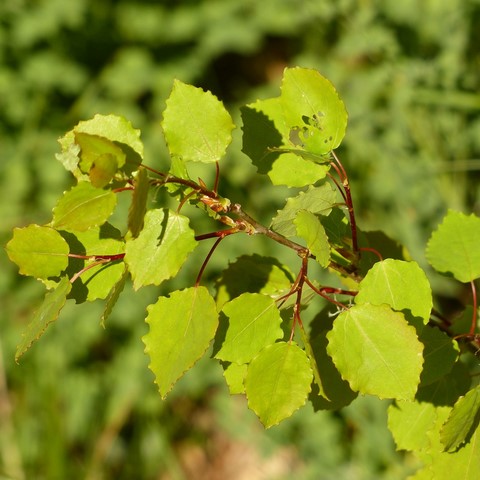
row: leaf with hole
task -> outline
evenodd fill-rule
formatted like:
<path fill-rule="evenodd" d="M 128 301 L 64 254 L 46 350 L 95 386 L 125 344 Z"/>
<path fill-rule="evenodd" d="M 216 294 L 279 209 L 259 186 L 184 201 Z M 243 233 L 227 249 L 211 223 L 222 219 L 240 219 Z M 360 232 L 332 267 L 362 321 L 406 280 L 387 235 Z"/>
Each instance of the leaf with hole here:
<path fill-rule="evenodd" d="M 345 134 L 347 123 L 347 114 L 344 104 L 332 84 L 316 70 L 296 67 L 285 69 L 281 90 L 281 100 L 284 122 L 290 130 L 290 138 L 292 145 L 304 149 L 308 152 L 320 155 L 326 154 L 339 146 Z"/>

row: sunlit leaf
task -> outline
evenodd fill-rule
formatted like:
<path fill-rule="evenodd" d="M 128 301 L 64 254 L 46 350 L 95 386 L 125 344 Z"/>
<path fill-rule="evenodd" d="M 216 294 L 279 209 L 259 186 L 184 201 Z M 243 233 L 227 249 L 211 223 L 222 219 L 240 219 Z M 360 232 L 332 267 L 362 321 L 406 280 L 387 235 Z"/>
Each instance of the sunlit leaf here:
<path fill-rule="evenodd" d="M 169 297 L 160 297 L 156 303 L 148 307 L 148 315 L 146 319 L 150 329 L 143 339 L 145 346 L 145 351 L 150 359 L 150 368 L 155 375 L 155 379 L 162 397 L 166 396 L 176 381 L 200 359 L 207 349 L 215 333 L 218 323 L 218 317 L 214 300 L 210 295 L 205 287 L 197 287 L 171 293 Z"/>
<path fill-rule="evenodd" d="M 465 283 L 471 281 L 480 277 L 480 250 L 478 247 L 478 241 L 480 237 L 480 218 L 472 214 L 468 215 L 450 210 L 445 217 L 442 223 L 432 235 L 428 243 L 426 253 L 427 258 L 431 265 L 438 271 L 444 273 L 450 273 L 458 280 Z"/>
<path fill-rule="evenodd" d="M 245 385 L 249 408 L 253 410 L 267 428 L 277 424 L 284 419 L 289 417 L 304 404 L 311 389 L 311 384 L 313 376 L 309 361 L 304 351 L 294 343 L 279 342 L 265 348 L 253 359 L 248 368 Z"/>
<path fill-rule="evenodd" d="M 369 303 L 378 305 L 387 304 L 397 311 L 408 310 L 415 316 L 422 318 L 424 323 L 428 323 L 433 305 L 431 288 L 428 280 L 424 272 L 416 262 L 408 262 L 392 259 L 387 259 L 375 264 L 368 272 L 359 285 L 359 292 L 355 299 L 356 304 Z"/>
<path fill-rule="evenodd" d="M 112 191 L 96 188 L 87 182 L 81 182 L 68 191 L 61 197 L 53 211 L 53 219 L 52 226 L 58 229 L 70 231 L 84 231 L 94 227 L 102 225 L 112 213 L 116 205 L 116 195 Z"/>
<path fill-rule="evenodd" d="M 128 271 L 125 267 L 125 265 L 123 265 L 124 270 L 121 277 L 115 284 L 108 294 L 103 312 L 101 318 L 101 322 L 102 326 L 105 326 L 105 322 L 111 314 L 113 309 L 119 298 L 124 288 L 126 281 L 128 277 Z"/>
<path fill-rule="evenodd" d="M 361 393 L 375 395 L 381 398 L 390 398 L 412 400 L 418 388 L 423 362 L 423 346 L 418 340 L 415 329 L 407 323 L 402 313 L 393 311 L 386 305 L 376 305 L 364 304 L 354 306 L 339 315 L 327 337 L 329 342 L 327 350 L 344 379 L 348 381 L 352 389 Z"/>
<path fill-rule="evenodd" d="M 18 345 L 15 357 L 16 361 L 30 348 L 32 344 L 42 336 L 49 324 L 56 320 L 66 301 L 66 298 L 71 289 L 71 283 L 67 277 L 62 277 L 56 288 L 51 292 L 47 293 L 41 306 L 35 313 L 32 320 L 23 334 L 21 343 Z"/>
<path fill-rule="evenodd" d="M 245 293 L 222 306 L 222 311 L 228 319 L 228 326 L 223 344 L 214 357 L 218 359 L 239 364 L 247 363 L 263 348 L 273 343 L 284 335 L 280 326 L 281 322 L 280 313 L 273 299 L 264 295 L 252 293 Z"/>
<path fill-rule="evenodd" d="M 18 265 L 21 274 L 45 279 L 51 277 L 59 275 L 68 265 L 68 259 L 69 247 L 67 243 L 57 231 L 50 227 L 35 225 L 33 224 L 26 227 L 14 229 L 13 238 L 6 244 L 6 250 L 10 260 Z"/>
<path fill-rule="evenodd" d="M 248 364 L 244 364 L 240 365 L 235 363 L 230 363 L 226 364 L 222 364 L 224 371 L 224 377 L 229 389 L 230 395 L 245 393 L 245 388 L 244 383 L 248 368 Z"/>
<path fill-rule="evenodd" d="M 234 127 L 231 117 L 223 105 L 214 95 L 199 88 L 188 85 L 176 80 L 169 98 L 164 113 L 162 125 L 169 150 L 172 156 L 179 156 L 185 161 L 192 161 L 209 163 L 218 161 L 225 155 L 226 149 L 232 140 L 231 133 Z"/>
<path fill-rule="evenodd" d="M 144 227 L 137 238 L 127 241 L 125 260 L 132 275 L 135 290 L 142 286 L 151 284 L 158 285 L 176 274 L 184 263 L 189 254 L 197 244 L 194 237 L 194 232 L 189 226 L 188 218 L 169 210 L 154 209 L 147 212 L 145 216 Z"/>
<path fill-rule="evenodd" d="M 285 124 L 290 130 L 290 138 L 293 145 L 304 149 L 309 152 L 321 155 L 325 154 L 339 146 L 345 134 L 347 122 L 347 114 L 344 104 L 332 84 L 316 70 L 297 67 L 285 69 L 281 90 L 281 100 Z"/>

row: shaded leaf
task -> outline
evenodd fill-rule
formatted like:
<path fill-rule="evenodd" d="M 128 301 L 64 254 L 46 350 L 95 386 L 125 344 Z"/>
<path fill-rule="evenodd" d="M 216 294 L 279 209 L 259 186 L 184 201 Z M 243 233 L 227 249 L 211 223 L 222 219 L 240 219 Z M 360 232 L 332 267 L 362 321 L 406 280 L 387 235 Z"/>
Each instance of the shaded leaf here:
<path fill-rule="evenodd" d="M 313 376 L 309 361 L 304 351 L 294 343 L 279 342 L 265 348 L 253 359 L 248 368 L 245 385 L 249 408 L 253 410 L 266 428 L 270 427 L 289 417 L 305 403 L 307 396 L 311 389 L 311 384 Z"/>
<path fill-rule="evenodd" d="M 161 395 L 164 399 L 176 381 L 202 357 L 214 336 L 218 323 L 218 317 L 214 300 L 205 287 L 195 287 L 171 293 L 169 297 L 160 297 L 156 303 L 149 306 L 146 320 L 150 328 L 148 333 L 143 337 L 146 352 L 150 359 L 150 368 L 155 375 L 155 381 L 158 386 Z"/>
<path fill-rule="evenodd" d="M 13 238 L 6 244 L 6 250 L 10 260 L 17 264 L 22 274 L 44 279 L 58 275 L 67 268 L 68 260 L 69 247 L 67 243 L 57 231 L 49 227 L 32 224 L 23 228 L 15 228 L 13 232 Z"/>
<path fill-rule="evenodd" d="M 465 396 L 461 397 L 455 404 L 450 414 L 441 431 L 441 441 L 444 446 L 444 451 L 454 451 L 462 444 L 469 440 L 468 436 L 472 434 L 475 430 L 479 430 L 480 416 L 480 385 L 468 392 Z"/>
<path fill-rule="evenodd" d="M 72 285 L 67 277 L 62 277 L 55 290 L 47 293 L 42 304 L 39 309 L 35 312 L 34 317 L 23 334 L 21 343 L 18 345 L 15 357 L 16 361 L 29 349 L 32 344 L 42 336 L 49 324 L 56 320 L 66 301 L 66 298 L 71 289 Z"/>
<path fill-rule="evenodd" d="M 284 208 L 279 211 L 272 221 L 272 228 L 279 233 L 285 236 L 290 237 L 296 235 L 296 229 L 293 221 L 300 210 L 306 210 L 310 212 L 323 215 L 327 215 L 331 212 L 332 208 L 336 201 L 336 193 L 329 183 L 325 183 L 318 187 L 309 187 L 307 191 L 301 193 L 297 196 L 288 199 Z"/>

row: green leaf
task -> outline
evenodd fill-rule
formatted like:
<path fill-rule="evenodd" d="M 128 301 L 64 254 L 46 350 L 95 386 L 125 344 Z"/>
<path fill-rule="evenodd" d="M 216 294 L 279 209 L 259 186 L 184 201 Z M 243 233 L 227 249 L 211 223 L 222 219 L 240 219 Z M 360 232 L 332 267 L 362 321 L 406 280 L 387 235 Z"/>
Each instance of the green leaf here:
<path fill-rule="evenodd" d="M 61 153 L 56 155 L 57 159 L 63 164 L 65 168 L 73 173 L 78 181 L 86 181 L 89 177 L 84 174 L 90 170 L 91 164 L 87 170 L 82 171 L 79 167 L 81 147 L 75 140 L 89 136 L 98 138 L 101 144 L 116 147 L 118 143 L 122 148 L 122 154 L 116 148 L 113 153 L 107 149 L 108 153 L 112 153 L 121 162 L 116 166 L 121 167 L 125 161 L 121 159 L 126 156 L 126 161 L 131 171 L 135 170 L 143 157 L 143 145 L 140 139 L 140 131 L 133 128 L 130 122 L 124 118 L 116 115 L 103 115 L 97 114 L 91 119 L 79 122 L 75 127 L 61 138 L 59 140 L 62 149 Z M 98 180 L 99 172 L 94 172 L 94 182 Z"/>
<path fill-rule="evenodd" d="M 478 240 L 480 237 L 480 218 L 472 214 L 468 216 L 462 213 L 450 210 L 445 217 L 442 223 L 432 235 L 428 243 L 426 253 L 427 259 L 432 266 L 438 271 L 444 273 L 450 273 L 458 280 L 465 283 L 469 282 L 480 277 L 480 250 L 478 247 Z"/>
<path fill-rule="evenodd" d="M 314 255 L 316 260 L 321 266 L 326 268 L 329 264 L 330 260 L 330 248 L 329 241 L 324 228 L 320 222 L 316 215 L 306 210 L 300 210 L 294 220 L 298 236 L 306 241 L 309 250 Z"/>
<path fill-rule="evenodd" d="M 53 217 L 52 226 L 58 229 L 69 231 L 85 231 L 89 229 L 103 224 L 112 213 L 116 205 L 116 195 L 112 191 L 96 188 L 87 182 L 81 182 L 63 195 L 53 210 Z"/>
<path fill-rule="evenodd" d="M 218 317 L 214 300 L 205 287 L 195 287 L 171 293 L 169 297 L 160 297 L 156 303 L 148 307 L 148 315 L 146 319 L 150 329 L 148 334 L 143 337 L 146 352 L 150 358 L 150 368 L 154 374 L 161 395 L 164 399 L 177 380 L 201 358 L 207 349 L 215 333 L 218 323 Z"/>
<path fill-rule="evenodd" d="M 214 95 L 199 88 L 175 80 L 173 89 L 167 101 L 167 106 L 163 117 L 162 126 L 171 156 L 179 156 L 185 161 L 192 161 L 209 163 L 219 161 L 225 154 L 226 150 L 232 139 L 231 135 L 234 125 L 230 116 L 222 104 Z"/>
<path fill-rule="evenodd" d="M 292 144 L 314 154 L 322 155 L 327 153 L 339 146 L 345 134 L 347 122 L 347 113 L 344 105 L 333 85 L 316 70 L 297 67 L 285 69 L 281 90 L 281 101 L 283 109 L 284 122 L 290 130 L 290 139 Z"/>
<path fill-rule="evenodd" d="M 143 158 L 144 150 L 143 144 L 140 138 L 140 130 L 133 128 L 131 122 L 120 116 L 112 114 L 106 115 L 96 114 L 93 118 L 88 120 L 79 122 L 73 129 L 75 134 L 82 133 L 103 137 L 113 142 L 117 142 L 127 146 L 137 153 L 140 158 Z"/>
<path fill-rule="evenodd" d="M 193 231 L 189 226 L 188 218 L 167 209 L 155 209 L 147 212 L 145 216 L 144 227 L 137 238 L 127 241 L 125 260 L 132 275 L 135 291 L 145 285 L 158 285 L 164 281 L 176 275 L 190 253 L 197 245 Z"/>
<path fill-rule="evenodd" d="M 313 376 L 309 361 L 304 351 L 294 343 L 279 342 L 265 348 L 253 359 L 248 368 L 245 385 L 249 408 L 255 412 L 263 424 L 267 428 L 277 424 L 290 416 L 305 403 L 307 396 L 310 391 Z"/>
<path fill-rule="evenodd" d="M 21 343 L 18 345 L 15 357 L 16 361 L 29 349 L 32 344 L 42 336 L 49 324 L 56 320 L 66 301 L 66 298 L 71 289 L 72 285 L 67 277 L 62 277 L 56 288 L 51 292 L 47 293 L 41 306 L 36 312 L 33 319 L 23 334 Z"/>
<path fill-rule="evenodd" d="M 222 276 L 217 283 L 217 305 L 222 306 L 226 301 L 236 298 L 245 292 L 260 293 L 264 295 L 269 295 L 276 298 L 288 292 L 294 280 L 292 273 L 287 267 L 283 265 L 275 258 L 262 256 L 257 254 L 251 255 L 242 255 L 232 263 L 222 272 Z"/>
<path fill-rule="evenodd" d="M 327 346 L 326 331 L 323 331 L 311 341 L 311 347 L 314 360 L 317 366 L 318 376 L 314 376 L 316 385 L 310 396 L 310 400 L 315 410 L 322 410 L 326 409 L 335 410 L 339 410 L 348 405 L 359 395 L 351 389 L 347 381 L 343 380 L 339 372 L 328 355 L 326 350 Z"/>
<path fill-rule="evenodd" d="M 134 178 L 134 189 L 128 215 L 128 228 L 133 238 L 136 238 L 140 233 L 143 228 L 149 189 L 149 180 L 147 172 L 144 168 L 140 168 Z"/>
<path fill-rule="evenodd" d="M 97 299 L 104 299 L 107 297 L 114 286 L 122 277 L 125 267 L 124 263 L 120 261 L 115 261 L 93 266 L 81 274 L 80 278 L 74 282 L 72 290 L 72 295 L 78 303 L 85 301 L 93 301 Z M 95 256 L 115 255 L 124 254 L 125 243 L 121 240 L 107 236 L 118 232 L 111 225 L 107 224 L 102 227 L 96 227 L 84 232 L 76 232 L 74 236 L 76 240 L 81 245 L 83 255 L 93 257 L 84 261 L 79 270 L 99 261 Z"/>
<path fill-rule="evenodd" d="M 57 231 L 49 227 L 36 225 L 33 224 L 23 228 L 15 228 L 13 232 L 13 238 L 6 244 L 6 250 L 10 260 L 17 264 L 22 275 L 26 275 L 44 279 L 51 277 L 58 276 L 61 272 L 67 268 L 68 260 L 69 247 L 67 243 Z"/>
<path fill-rule="evenodd" d="M 415 329 L 407 323 L 402 313 L 393 311 L 386 305 L 376 305 L 365 304 L 354 306 L 339 315 L 327 337 L 329 342 L 327 350 L 344 379 L 348 381 L 352 389 L 361 393 L 375 395 L 381 398 L 393 398 L 403 400 L 412 400 L 417 390 L 423 363 L 423 346 L 418 340 Z"/>
<path fill-rule="evenodd" d="M 398 450 L 405 450 L 409 451 L 422 450 L 429 446 L 428 432 L 434 427 L 437 416 L 437 407 L 430 403 L 425 402 L 397 401 L 388 407 L 388 427 L 392 434 Z"/>
<path fill-rule="evenodd" d="M 329 169 L 329 165 L 320 165 L 304 159 L 292 153 L 283 153 L 273 162 L 271 170 L 267 173 L 273 185 L 285 185 L 291 187 L 302 187 L 314 184 L 318 181 L 324 179 Z"/>
<path fill-rule="evenodd" d="M 359 285 L 359 292 L 355 299 L 356 304 L 370 303 L 377 305 L 386 304 L 398 311 L 409 310 L 413 316 L 422 318 L 424 323 L 428 323 L 433 305 L 431 288 L 428 280 L 424 272 L 416 262 L 409 262 L 392 259 L 388 259 L 376 263 L 368 272 Z"/>
<path fill-rule="evenodd" d="M 456 402 L 450 414 L 441 431 L 440 437 L 446 451 L 455 451 L 461 445 L 467 441 L 469 436 L 476 430 L 479 430 L 480 416 L 480 386 L 477 386 Z"/>
<path fill-rule="evenodd" d="M 120 279 L 118 280 L 110 291 L 106 300 L 105 306 L 101 318 L 101 325 L 105 328 L 105 323 L 112 311 L 119 298 L 119 297 L 123 290 L 128 276 L 128 271 L 123 263 L 124 270 Z"/>
<path fill-rule="evenodd" d="M 306 210 L 310 212 L 323 215 L 327 215 L 331 212 L 332 208 L 336 201 L 336 193 L 329 183 L 325 183 L 318 187 L 309 187 L 307 191 L 301 192 L 298 196 L 288 199 L 284 208 L 278 212 L 272 222 L 272 228 L 279 233 L 287 237 L 296 236 L 296 229 L 293 221 L 300 210 Z"/>
<path fill-rule="evenodd" d="M 248 364 L 244 364 L 240 365 L 235 363 L 231 363 L 225 364 L 221 363 L 224 369 L 224 377 L 229 389 L 231 395 L 237 394 L 241 394 L 245 393 L 245 388 L 244 383 L 248 368 Z"/>
<path fill-rule="evenodd" d="M 228 319 L 228 326 L 225 338 L 220 349 L 216 354 L 214 358 L 239 364 L 247 363 L 264 347 L 274 343 L 278 339 L 282 338 L 283 332 L 280 326 L 281 322 L 280 313 L 273 298 L 264 295 L 253 293 L 245 293 L 224 305 L 222 311 Z"/>
<path fill-rule="evenodd" d="M 437 381 L 442 377 L 450 372 L 458 358 L 459 354 L 459 348 L 457 343 L 445 333 L 436 328 L 432 328 L 428 326 L 424 326 L 420 332 L 419 339 L 424 345 L 424 364 L 421 376 L 421 385 L 425 386 Z"/>

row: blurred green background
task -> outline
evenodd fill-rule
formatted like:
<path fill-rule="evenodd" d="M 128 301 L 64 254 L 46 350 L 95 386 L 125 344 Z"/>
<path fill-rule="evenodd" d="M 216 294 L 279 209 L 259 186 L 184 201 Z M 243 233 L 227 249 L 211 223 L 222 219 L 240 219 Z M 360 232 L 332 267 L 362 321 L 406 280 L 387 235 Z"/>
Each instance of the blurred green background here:
<path fill-rule="evenodd" d="M 48 222 L 56 199 L 72 181 L 54 156 L 59 149 L 56 139 L 80 121 L 100 112 L 125 115 L 141 131 L 146 148 L 146 163 L 160 170 L 169 166 L 159 122 L 174 77 L 210 90 L 222 99 L 240 127 L 239 105 L 278 94 L 283 68 L 296 65 L 316 68 L 336 85 L 349 110 L 348 133 L 339 153 L 349 172 L 360 225 L 364 229 L 380 229 L 405 244 L 422 266 L 425 241 L 448 207 L 478 213 L 480 157 L 480 0 L 176 0 L 3 0 L 0 4 L 0 238 L 4 246 L 14 226 Z M 180 381 L 167 401 L 160 400 L 143 348 L 145 306 L 167 290 L 163 288 L 144 289 L 134 295 L 128 287 L 104 330 L 99 323 L 102 304 L 67 305 L 59 320 L 16 366 L 13 359 L 15 347 L 45 289 L 33 280 L 20 277 L 1 249 L 0 258 L 0 479 L 70 480 L 131 479 L 181 480 L 186 479 L 403 479 L 418 466 L 411 456 L 396 452 L 386 425 L 385 403 L 362 397 L 340 413 L 317 412 L 307 407 L 279 426 L 265 432 L 242 399 L 229 397 L 220 368 L 206 358 Z M 242 154 L 240 129 L 222 167 L 221 193 L 240 203 L 255 216 L 266 223 L 285 200 L 286 189 L 269 187 L 268 179 L 258 178 L 248 158 Z M 283 251 L 261 242 L 227 239 L 213 258 L 206 281 L 241 254 L 266 253 L 282 258 Z M 186 268 L 178 283 L 183 287 L 193 283 L 204 246 L 196 260 Z M 433 279 L 443 297 L 455 297 L 450 284 Z M 207 181 L 213 174 L 208 169 L 200 174 Z"/>

